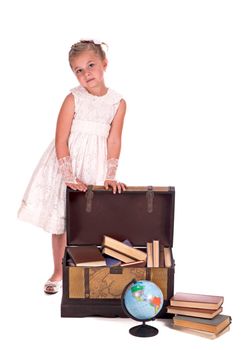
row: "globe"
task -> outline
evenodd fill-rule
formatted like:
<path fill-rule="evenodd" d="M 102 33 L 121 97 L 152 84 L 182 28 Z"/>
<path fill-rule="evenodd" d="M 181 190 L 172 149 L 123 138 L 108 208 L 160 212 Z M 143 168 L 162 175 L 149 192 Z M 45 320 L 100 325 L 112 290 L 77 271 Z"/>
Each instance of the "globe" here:
<path fill-rule="evenodd" d="M 143 321 L 143 324 L 139 326 L 131 328 L 130 331 L 131 334 L 139 336 L 151 336 L 156 334 L 146 335 L 146 333 L 150 334 L 151 332 L 157 334 L 159 331 L 155 328 L 144 324 L 146 323 L 144 322 L 155 319 L 158 314 L 163 306 L 164 299 L 163 294 L 160 288 L 154 283 L 150 281 L 143 280 L 137 281 L 133 280 L 129 285 L 127 285 L 122 295 L 122 306 L 127 315 L 132 318 L 138 321 Z M 149 328 L 154 328 L 154 331 L 150 330 L 148 333 Z"/>

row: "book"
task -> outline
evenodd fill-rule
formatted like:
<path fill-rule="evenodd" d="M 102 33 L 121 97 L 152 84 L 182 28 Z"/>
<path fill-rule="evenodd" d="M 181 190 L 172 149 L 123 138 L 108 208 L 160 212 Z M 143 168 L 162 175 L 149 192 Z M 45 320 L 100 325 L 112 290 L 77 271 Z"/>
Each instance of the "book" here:
<path fill-rule="evenodd" d="M 196 330 L 209 332 L 217 334 L 223 330 L 230 325 L 231 321 L 231 317 L 230 316 L 221 314 L 222 315 L 218 315 L 212 319 L 208 319 L 195 317 L 185 316 L 178 315 L 173 317 L 173 323 L 175 326 L 179 326 L 194 329 Z"/>
<path fill-rule="evenodd" d="M 172 314 L 189 316 L 196 317 L 207 318 L 212 319 L 223 311 L 223 309 L 221 306 L 219 309 L 215 310 L 202 309 L 194 308 L 182 307 L 168 306 L 167 308 L 167 312 Z"/>
<path fill-rule="evenodd" d="M 148 255 L 144 252 L 136 248 L 132 247 L 129 246 L 122 242 L 110 237 L 106 235 L 104 235 L 103 240 L 103 247 L 109 248 L 120 253 L 125 255 L 134 260 L 146 260 L 147 256 Z"/>
<path fill-rule="evenodd" d="M 160 243 L 159 250 L 159 267 L 165 267 L 165 263 L 164 250 L 164 246 L 161 244 Z"/>
<path fill-rule="evenodd" d="M 94 245 L 90 245 L 92 246 L 68 246 L 67 251 L 70 257 L 73 261 L 76 267 L 77 266 L 106 266 L 106 261 L 98 247 Z"/>
<path fill-rule="evenodd" d="M 67 266 L 76 266 L 72 258 L 68 258 L 67 261 Z"/>
<path fill-rule="evenodd" d="M 153 250 L 153 267 L 159 267 L 159 240 L 153 240 L 152 244 Z"/>
<path fill-rule="evenodd" d="M 170 268 L 172 265 L 172 257 L 171 248 L 169 247 L 164 247 L 164 255 L 165 263 L 165 267 Z"/>
<path fill-rule="evenodd" d="M 147 267 L 153 267 L 153 246 L 152 242 L 147 242 Z"/>
<path fill-rule="evenodd" d="M 121 261 L 115 258 L 109 256 L 105 256 L 106 265 L 110 267 L 115 266 L 119 266 L 121 265 Z"/>
<path fill-rule="evenodd" d="M 132 247 L 132 243 L 127 239 L 122 242 L 128 246 Z"/>
<path fill-rule="evenodd" d="M 117 259 L 105 254 L 106 255 L 105 257 L 106 265 L 110 267 L 115 266 L 120 266 L 121 264 L 121 260 Z M 133 246 L 132 245 L 130 241 L 126 239 L 126 240 L 123 241 L 123 243 L 129 246 Z"/>
<path fill-rule="evenodd" d="M 229 325 L 217 334 L 210 332 L 200 330 L 192 329 L 190 328 L 173 325 L 172 328 L 177 331 L 183 332 L 189 334 L 201 337 L 211 339 L 215 339 L 219 337 L 224 334 L 230 330 L 230 325 Z"/>
<path fill-rule="evenodd" d="M 127 256 L 112 249 L 107 247 L 104 247 L 102 250 L 102 254 L 105 254 L 110 256 L 120 261 L 121 262 L 128 263 L 135 262 L 135 260 Z"/>
<path fill-rule="evenodd" d="M 187 307 L 194 308 L 207 309 L 216 310 L 222 305 L 224 301 L 224 297 L 222 296 L 217 296 L 200 294 L 182 293 L 176 293 L 170 300 L 170 305 L 173 306 Z"/>
<path fill-rule="evenodd" d="M 121 267 L 145 267 L 146 265 L 146 261 L 144 260 L 136 260 L 138 261 L 134 261 L 129 263 L 121 263 Z"/>

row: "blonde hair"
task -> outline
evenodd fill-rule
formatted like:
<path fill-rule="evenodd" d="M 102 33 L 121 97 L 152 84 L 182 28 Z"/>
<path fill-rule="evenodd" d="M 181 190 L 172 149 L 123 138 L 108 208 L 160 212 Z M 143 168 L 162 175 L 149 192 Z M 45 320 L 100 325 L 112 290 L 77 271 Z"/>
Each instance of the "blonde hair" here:
<path fill-rule="evenodd" d="M 103 60 L 106 59 L 106 54 L 102 46 L 108 47 L 106 43 L 94 40 L 80 40 L 80 41 L 72 45 L 70 50 L 69 53 L 69 62 L 71 67 L 71 63 L 72 59 L 73 58 L 79 55 L 85 51 L 91 50 Z"/>

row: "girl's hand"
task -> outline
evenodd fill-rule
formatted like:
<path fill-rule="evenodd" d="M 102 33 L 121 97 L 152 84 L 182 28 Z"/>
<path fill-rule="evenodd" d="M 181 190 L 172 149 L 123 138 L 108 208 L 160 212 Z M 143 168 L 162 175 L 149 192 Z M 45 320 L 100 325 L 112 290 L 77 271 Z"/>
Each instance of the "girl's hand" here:
<path fill-rule="evenodd" d="M 115 180 L 105 180 L 104 185 L 106 190 L 108 190 L 110 186 L 113 190 L 114 195 L 118 189 L 118 193 L 121 193 L 121 190 L 126 191 L 126 185 L 124 183 L 118 182 Z"/>
<path fill-rule="evenodd" d="M 87 191 L 87 185 L 85 184 L 77 178 L 74 180 L 77 182 L 65 182 L 66 186 L 67 186 L 74 190 L 77 190 L 85 192 Z"/>

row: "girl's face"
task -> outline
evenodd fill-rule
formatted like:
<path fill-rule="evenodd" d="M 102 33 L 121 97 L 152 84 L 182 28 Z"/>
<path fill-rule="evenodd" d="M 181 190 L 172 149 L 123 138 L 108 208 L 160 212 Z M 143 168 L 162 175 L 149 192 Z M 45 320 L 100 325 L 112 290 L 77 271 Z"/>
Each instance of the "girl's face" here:
<path fill-rule="evenodd" d="M 72 69 L 81 85 L 85 88 L 90 92 L 94 91 L 94 89 L 99 88 L 105 88 L 104 79 L 104 72 L 107 66 L 107 60 L 102 60 L 93 50 L 88 50 L 77 56 L 72 59 L 71 64 Z"/>

